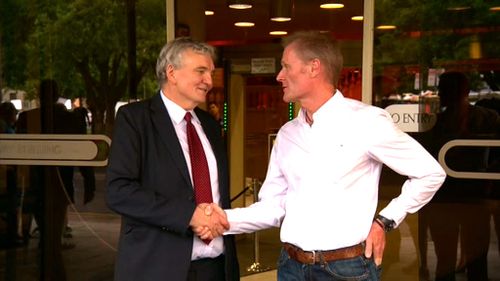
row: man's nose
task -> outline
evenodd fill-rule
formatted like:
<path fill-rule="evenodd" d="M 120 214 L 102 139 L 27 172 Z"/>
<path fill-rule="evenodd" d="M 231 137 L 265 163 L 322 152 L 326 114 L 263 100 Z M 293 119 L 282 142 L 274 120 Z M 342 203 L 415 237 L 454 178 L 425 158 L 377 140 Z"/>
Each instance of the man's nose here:
<path fill-rule="evenodd" d="M 207 84 L 212 85 L 212 79 L 213 81 L 212 74 L 210 73 L 208 73 L 204 75 L 203 78 L 203 82 Z"/>
<path fill-rule="evenodd" d="M 278 82 L 282 82 L 283 80 L 283 76 L 282 72 L 283 72 L 281 69 L 276 78 L 276 79 Z"/>

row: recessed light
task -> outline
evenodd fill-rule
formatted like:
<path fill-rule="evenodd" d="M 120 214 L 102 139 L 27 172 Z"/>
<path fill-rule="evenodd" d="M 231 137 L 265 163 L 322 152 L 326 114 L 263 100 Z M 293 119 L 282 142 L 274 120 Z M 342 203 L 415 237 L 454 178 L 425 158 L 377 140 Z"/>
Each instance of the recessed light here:
<path fill-rule="evenodd" d="M 286 35 L 287 35 L 287 31 L 272 31 L 268 33 L 271 35 L 279 36 Z"/>
<path fill-rule="evenodd" d="M 352 18 L 351 16 L 351 20 L 356 21 L 361 21 L 365 18 L 362 16 L 353 16 Z"/>
<path fill-rule="evenodd" d="M 237 9 L 248 9 L 252 8 L 252 5 L 248 4 L 232 4 L 228 5 L 230 7 L 228 8 Z"/>
<path fill-rule="evenodd" d="M 252 27 L 256 24 L 252 22 L 237 22 L 233 24 L 236 26 L 239 27 Z"/>
<path fill-rule="evenodd" d="M 292 19 L 289 17 L 272 17 L 274 18 L 269 18 L 273 21 L 280 22 L 284 22 L 289 21 Z"/>
<path fill-rule="evenodd" d="M 214 11 L 210 10 L 205 10 L 205 15 L 210 16 L 215 14 Z"/>
<path fill-rule="evenodd" d="M 343 8 L 344 6 L 344 4 L 338 3 L 325 3 L 320 5 L 320 8 L 325 9 L 336 9 Z"/>
<path fill-rule="evenodd" d="M 376 29 L 383 30 L 391 30 L 396 29 L 396 26 L 394 25 L 380 25 L 376 27 Z"/>

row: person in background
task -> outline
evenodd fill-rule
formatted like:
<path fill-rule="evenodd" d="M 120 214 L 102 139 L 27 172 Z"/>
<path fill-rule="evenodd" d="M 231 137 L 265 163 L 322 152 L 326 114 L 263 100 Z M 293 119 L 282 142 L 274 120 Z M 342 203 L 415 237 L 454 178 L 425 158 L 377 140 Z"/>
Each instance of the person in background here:
<path fill-rule="evenodd" d="M 220 123 L 222 119 L 221 112 L 221 111 L 218 105 L 214 102 L 210 102 L 208 105 L 208 111 L 213 118 Z"/>
<path fill-rule="evenodd" d="M 96 185 L 95 172 L 93 167 L 89 166 L 80 166 L 78 168 L 83 178 L 84 194 L 83 203 L 86 204 L 92 201 L 95 195 Z M 82 105 L 82 99 L 79 97 L 74 99 L 72 103 L 73 107 L 72 111 L 75 115 L 77 122 L 77 129 L 79 134 L 88 134 L 88 128 L 91 128 L 91 123 L 88 109 Z"/>
<path fill-rule="evenodd" d="M 91 122 L 91 116 L 90 112 L 82 103 L 82 97 L 72 98 L 72 111 L 76 114 L 78 115 L 80 130 L 84 131 L 83 130 L 83 128 L 85 128 L 84 133 L 86 133 L 91 130 L 92 125 Z"/>
<path fill-rule="evenodd" d="M 202 239 L 194 234 L 194 230 L 206 227 L 214 234 L 221 234 L 228 226 L 225 216 L 212 212 L 210 202 L 223 208 L 230 208 L 228 170 L 225 150 L 219 134 L 219 126 L 209 113 L 198 108 L 198 104 L 206 102 L 206 96 L 212 87 L 213 60 L 215 53 L 213 47 L 186 37 L 181 37 L 167 43 L 160 52 L 156 68 L 160 91 L 150 99 L 120 107 L 117 114 L 107 171 L 107 205 L 122 216 L 122 224 L 119 241 L 118 255 L 115 267 L 115 280 L 222 281 L 240 280 L 234 239 L 232 235 L 210 239 Z"/>
<path fill-rule="evenodd" d="M 497 181 L 492 181 L 490 191 L 490 207 L 494 225 L 497 241 L 500 240 L 500 180 L 495 180 Z M 489 159 L 490 161 L 488 169 L 489 172 L 500 173 L 500 147 L 491 147 L 490 150 L 490 155 Z M 500 115 L 500 97 L 492 97 L 478 100 L 475 104 L 476 106 L 480 106 L 494 110 Z M 500 243 L 497 243 L 498 254 L 500 252 Z M 498 86 L 496 85 L 491 88 L 498 90 Z"/>
<path fill-rule="evenodd" d="M 218 122 L 220 128 L 219 129 L 221 138 L 222 137 L 224 137 L 225 133 L 224 128 L 223 130 L 224 122 L 220 106 L 215 102 L 209 102 L 208 105 L 208 111 L 213 118 Z"/>
<path fill-rule="evenodd" d="M 8 134 L 12 134 L 15 133 L 16 129 L 15 129 L 17 118 L 17 110 L 12 102 L 6 101 L 7 102 L 2 102 L 0 105 L 0 133 Z"/>
<path fill-rule="evenodd" d="M 54 272 L 54 280 L 66 281 L 66 273 L 61 251 L 65 249 L 75 248 L 75 244 L 64 240 L 63 234 L 66 232 L 66 223 L 67 209 L 68 205 L 72 203 L 74 190 L 73 183 L 73 166 L 38 166 L 34 165 L 29 167 L 24 176 L 28 185 L 25 197 L 25 201 L 31 201 L 29 209 L 33 212 L 38 228 L 38 233 L 48 233 L 52 236 L 51 240 L 56 241 L 53 247 L 55 263 L 51 265 Z M 73 114 L 62 104 L 57 102 L 59 95 L 58 85 L 56 81 L 52 79 L 43 79 L 40 83 L 39 95 L 40 101 L 40 107 L 26 111 L 20 112 L 17 124 L 17 133 L 30 134 L 76 134 L 76 122 Z M 46 224 L 45 212 L 44 208 L 52 208 L 54 217 L 53 216 L 51 225 Z M 44 193 L 51 197 L 53 205 L 44 207 L 45 201 Z M 51 186 L 47 186 L 46 182 L 50 182 Z M 51 229 L 47 232 L 45 228 Z"/>
<path fill-rule="evenodd" d="M 271 154 L 267 174 L 259 194 L 259 201 L 248 207 L 225 210 L 230 226 L 227 234 L 252 232 L 269 227 L 281 227 L 280 236 L 283 246 L 278 263 L 278 280 L 379 280 L 385 244 L 385 233 L 400 225 L 407 214 L 416 212 L 429 201 L 445 179 L 444 171 L 434 158 L 415 140 L 397 128 L 389 114 L 382 109 L 346 98 L 336 88 L 343 59 L 338 44 L 329 35 L 313 31 L 302 31 L 294 34 L 284 40 L 284 50 L 281 62 L 282 68 L 277 77 L 283 88 L 283 101 L 288 102 L 299 102 L 302 108 L 296 118 L 282 126 L 277 135 Z M 380 175 L 383 164 L 408 177 L 402 186 L 401 193 L 377 214 L 377 209 Z M 207 229 L 200 229 L 200 235 L 212 235 Z M 216 212 L 222 212 L 215 206 Z"/>
<path fill-rule="evenodd" d="M 5 217 L 6 221 L 6 236 L 5 242 L 7 247 L 14 247 L 23 245 L 23 241 L 22 237 L 18 231 L 18 222 L 19 224 L 18 216 L 20 209 L 20 192 L 18 191 L 17 176 L 17 166 L 7 165 L 5 167 L 5 177 L 6 191 L 5 196 L 1 193 L 0 200 L 5 203 L 0 205 L 6 206 L 4 210 L 6 215 Z M 12 102 L 8 101 L 0 103 L 0 134 L 12 134 L 16 133 L 17 110 Z"/>
<path fill-rule="evenodd" d="M 477 281 L 488 280 L 487 259 L 490 231 L 490 214 L 487 202 L 493 181 L 469 178 L 460 178 L 449 176 L 430 204 L 425 207 L 429 224 L 430 233 L 433 240 L 437 259 L 436 274 L 436 280 L 455 280 L 458 243 L 460 241 L 467 276 L 470 281 Z M 500 117 L 495 111 L 479 106 L 471 105 L 468 98 L 470 90 L 468 78 L 463 72 L 449 71 L 439 75 L 438 93 L 442 110 L 437 116 L 437 120 L 435 126 L 423 136 L 423 144 L 437 160 L 440 151 L 444 144 L 455 139 L 498 139 L 500 131 Z M 490 164 L 490 150 L 486 147 L 464 147 L 458 146 L 447 151 L 445 159 L 447 166 L 454 171 L 467 172 L 487 172 Z"/>

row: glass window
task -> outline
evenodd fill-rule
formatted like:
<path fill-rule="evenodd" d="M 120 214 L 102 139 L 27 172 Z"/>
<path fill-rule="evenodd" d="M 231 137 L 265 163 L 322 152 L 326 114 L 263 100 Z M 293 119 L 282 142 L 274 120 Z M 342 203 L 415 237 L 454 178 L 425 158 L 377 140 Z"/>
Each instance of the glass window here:
<path fill-rule="evenodd" d="M 410 276 L 419 276 L 421 280 L 485 280 L 499 278 L 498 263 L 499 259 L 498 240 L 499 196 L 498 175 L 499 127 L 498 118 L 500 95 L 499 87 L 500 63 L 498 59 L 500 55 L 498 25 L 500 15 L 494 1 L 375 1 L 375 17 L 373 99 L 375 105 L 385 108 L 390 112 L 396 124 L 419 140 L 430 153 L 440 160 L 448 175 L 447 180 L 429 204 L 414 215 L 410 215 L 395 232 L 389 234 L 384 263 L 383 277 L 401 276 L 403 280 Z M 386 170 L 382 178 L 381 201 L 382 206 L 398 192 L 402 178 Z"/>
<path fill-rule="evenodd" d="M 104 198 L 106 161 L 116 108 L 123 103 L 147 98 L 157 93 L 155 66 L 158 53 L 165 41 L 165 0 L 125 1 L 100 0 L 96 1 L 26 1 L 8 0 L 0 2 L 0 82 L 2 109 L 2 135 L 2 155 L 3 159 L 10 157 L 16 162 L 0 166 L 0 280 L 38 280 L 42 279 L 61 280 L 112 280 L 120 227 L 120 217 L 108 209 Z M 4 104 L 13 104 L 16 110 L 4 124 Z"/>

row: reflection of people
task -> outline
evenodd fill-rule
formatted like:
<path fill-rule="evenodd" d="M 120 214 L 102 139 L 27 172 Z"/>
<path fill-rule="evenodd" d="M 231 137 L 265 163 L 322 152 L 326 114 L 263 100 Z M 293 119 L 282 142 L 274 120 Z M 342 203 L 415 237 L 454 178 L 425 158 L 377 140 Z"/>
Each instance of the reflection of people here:
<path fill-rule="evenodd" d="M 9 134 L 15 133 L 15 125 L 17 117 L 17 110 L 12 102 L 2 102 L 0 105 L 0 133 L 4 133 Z"/>
<path fill-rule="evenodd" d="M 259 193 L 259 201 L 246 208 L 226 210 L 231 233 L 250 232 L 265 228 L 281 226 L 281 240 L 284 246 L 279 260 L 278 280 L 300 280 L 304 278 L 318 280 L 331 280 L 332 276 L 349 279 L 378 280 L 380 272 L 376 267 L 381 265 L 385 242 L 385 232 L 399 225 L 408 213 L 413 213 L 429 201 L 444 180 L 445 174 L 439 164 L 413 139 L 398 129 L 387 112 L 377 107 L 370 106 L 355 100 L 345 98 L 335 87 L 342 67 L 342 57 L 338 44 L 327 35 L 317 32 L 299 32 L 286 39 L 281 64 L 282 68 L 277 77 L 283 88 L 285 102 L 300 102 L 302 107 L 298 117 L 284 125 L 279 131 L 272 151 L 266 178 Z M 383 164 L 408 177 L 403 186 L 401 194 L 376 216 L 379 177 Z"/>
<path fill-rule="evenodd" d="M 487 280 L 487 256 L 489 244 L 490 222 L 490 216 L 484 199 L 487 199 L 488 181 L 483 180 L 448 177 L 445 182 L 432 201 L 425 209 L 429 223 L 430 232 L 433 240 L 437 259 L 436 274 L 436 280 L 455 280 L 455 269 L 457 262 L 457 248 L 460 235 L 461 250 L 464 254 L 466 271 L 469 280 Z M 424 144 L 436 158 L 442 146 L 449 141 L 459 139 L 497 138 L 500 128 L 500 120 L 495 111 L 472 105 L 468 102 L 469 83 L 465 74 L 458 72 L 445 72 L 440 76 L 438 90 L 441 107 L 445 109 L 438 114 L 436 124 L 432 130 L 423 137 Z M 452 148 L 446 154 L 446 163 L 452 170 L 464 172 L 485 172 L 488 168 L 488 150 L 482 147 Z"/>
<path fill-rule="evenodd" d="M 5 200 L 5 202 L 2 207 L 2 212 L 5 212 L 6 232 L 6 237 L 5 242 L 7 247 L 13 247 L 21 245 L 23 241 L 17 232 L 19 207 L 19 200 L 17 180 L 17 173 L 16 166 L 7 165 L 5 168 L 5 174 L 6 194 L 0 194 L 0 197 Z M 17 115 L 17 110 L 12 102 L 7 101 L 0 104 L 0 134 L 15 134 L 16 128 L 15 130 Z"/>
<path fill-rule="evenodd" d="M 88 129 L 89 127 L 90 129 L 92 125 L 91 122 L 90 113 L 88 109 L 82 104 L 82 99 L 79 97 L 73 99 L 72 106 L 72 110 L 77 116 L 79 123 L 79 127 L 82 132 L 83 133 L 87 133 Z"/>
<path fill-rule="evenodd" d="M 495 232 L 498 240 L 500 240 L 500 181 L 498 180 L 491 183 L 490 194 L 490 199 L 491 211 L 494 223 Z M 490 150 L 489 164 L 488 171 L 498 173 L 500 172 L 500 147 L 491 147 Z M 491 97 L 493 98 L 486 98 L 478 100 L 476 103 L 477 106 L 480 106 L 494 110 L 500 115 L 500 98 Z M 492 85 L 492 89 L 498 90 L 498 86 L 496 86 L 493 82 L 489 85 Z M 497 243 L 498 249 L 499 254 L 500 252 L 500 243 Z"/>
<path fill-rule="evenodd" d="M 218 125 L 208 113 L 197 108 L 198 104 L 205 102 L 206 95 L 212 86 L 211 74 L 214 69 L 213 56 L 215 51 L 211 46 L 183 37 L 170 42 L 162 49 L 157 62 L 157 73 L 161 91 L 151 99 L 121 107 L 117 115 L 107 174 L 107 202 L 110 208 L 122 215 L 122 224 L 118 255 L 116 263 L 115 280 L 208 280 L 239 280 L 239 271 L 235 250 L 234 237 L 228 236 L 207 241 L 195 236 L 192 229 L 207 227 L 214 234 L 222 234 L 228 222 L 199 199 L 201 171 L 206 171 L 204 179 L 212 192 L 213 202 L 226 209 L 230 206 L 226 155 L 219 134 Z M 189 123 L 189 115 L 203 146 L 199 156 L 191 155 L 197 146 L 191 142 L 194 133 Z M 201 167 L 190 167 L 197 163 Z"/>
<path fill-rule="evenodd" d="M 380 107 L 384 108 L 388 106 L 393 103 L 397 103 L 401 98 L 397 91 L 398 87 L 398 82 L 396 78 L 389 76 L 383 75 L 379 75 L 374 77 L 373 81 L 373 85 L 374 93 L 373 97 L 377 104 L 380 104 Z"/>
<path fill-rule="evenodd" d="M 190 26 L 186 24 L 182 23 L 177 23 L 175 31 L 175 36 L 178 37 L 189 37 L 190 35 Z"/>
<path fill-rule="evenodd" d="M 54 258 L 55 262 L 51 265 L 55 280 L 66 280 L 66 275 L 61 250 L 66 247 L 74 247 L 74 244 L 68 243 L 62 243 L 62 238 L 68 204 L 73 200 L 73 167 L 68 166 L 52 167 L 31 166 L 29 172 L 29 179 L 30 189 L 28 193 L 33 196 L 33 211 L 40 233 L 47 233 L 53 236 L 49 239 L 54 241 Z M 49 79 L 41 80 L 40 89 L 40 108 L 36 108 L 31 110 L 21 112 L 19 116 L 17 125 L 18 133 L 23 133 L 38 134 L 42 133 L 55 134 L 76 134 L 76 122 L 73 114 L 67 110 L 63 104 L 57 104 L 58 94 L 58 87 L 56 81 Z M 54 203 L 50 205 L 53 215 L 52 220 L 53 224 L 48 224 L 44 221 L 45 217 L 42 202 L 44 193 L 46 189 L 50 190 L 51 201 Z M 52 186 L 45 186 L 49 182 Z M 44 231 L 48 227 L 51 231 Z"/>
<path fill-rule="evenodd" d="M 95 193 L 96 184 L 94 167 L 88 166 L 80 166 L 79 169 L 83 179 L 84 191 L 84 198 L 83 203 L 86 204 L 93 200 Z M 81 102 L 81 98 L 77 98 L 73 99 L 73 112 L 77 121 L 77 129 L 79 134 L 87 134 L 87 128 L 90 127 L 90 122 L 89 113 L 88 109 L 83 106 Z"/>

